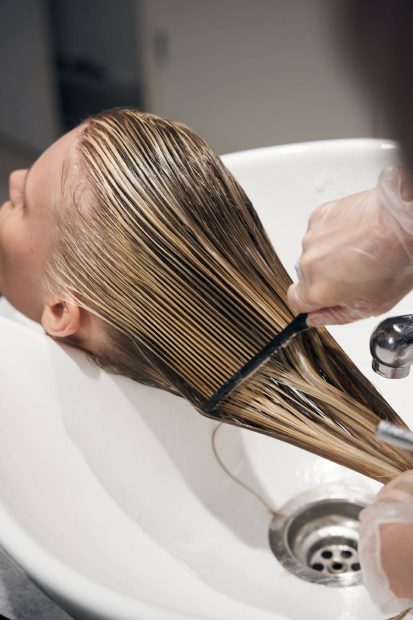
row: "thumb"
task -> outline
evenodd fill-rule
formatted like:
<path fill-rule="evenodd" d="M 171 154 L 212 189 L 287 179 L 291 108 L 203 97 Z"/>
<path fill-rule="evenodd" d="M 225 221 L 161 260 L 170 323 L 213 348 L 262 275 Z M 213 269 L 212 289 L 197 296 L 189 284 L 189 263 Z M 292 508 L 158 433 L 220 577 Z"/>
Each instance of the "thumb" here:
<path fill-rule="evenodd" d="M 287 292 L 287 300 L 289 305 L 294 312 L 298 313 L 315 311 L 320 309 L 320 306 L 310 302 L 308 299 L 306 286 L 301 282 L 291 284 Z"/>

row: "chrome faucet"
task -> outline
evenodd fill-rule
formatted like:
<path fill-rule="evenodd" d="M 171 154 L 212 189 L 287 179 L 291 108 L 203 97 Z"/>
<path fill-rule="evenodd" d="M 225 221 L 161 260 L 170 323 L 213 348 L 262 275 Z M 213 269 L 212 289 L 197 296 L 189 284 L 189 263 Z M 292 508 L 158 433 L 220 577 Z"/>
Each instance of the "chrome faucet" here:
<path fill-rule="evenodd" d="M 372 334 L 370 341 L 370 350 L 372 357 L 372 367 L 375 372 L 384 377 L 394 379 L 403 378 L 408 376 L 413 359 L 413 314 L 387 318 L 377 326 Z"/>

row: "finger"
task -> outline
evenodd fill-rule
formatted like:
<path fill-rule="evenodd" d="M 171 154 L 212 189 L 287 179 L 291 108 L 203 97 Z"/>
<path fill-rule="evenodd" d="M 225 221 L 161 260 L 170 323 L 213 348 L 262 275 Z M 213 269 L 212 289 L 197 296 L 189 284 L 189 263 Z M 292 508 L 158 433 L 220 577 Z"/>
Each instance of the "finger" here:
<path fill-rule="evenodd" d="M 391 481 L 382 488 L 377 495 L 376 501 L 388 501 L 393 499 L 396 501 L 407 501 L 409 497 L 409 501 L 413 502 L 413 470 L 408 470 Z M 404 499 L 400 500 L 402 496 Z"/>
<path fill-rule="evenodd" d="M 287 292 L 287 297 L 288 303 L 293 311 L 297 313 L 304 312 L 308 312 L 317 310 L 321 307 L 310 302 L 307 297 L 306 288 L 304 284 L 300 282 L 291 284 Z"/>
<path fill-rule="evenodd" d="M 320 310 L 309 313 L 307 320 L 307 325 L 314 327 L 319 327 L 327 325 L 341 325 L 350 323 L 362 319 L 365 315 L 358 310 L 355 310 L 351 308 L 347 308 L 340 306 L 334 306 L 330 308 L 323 308 Z"/>

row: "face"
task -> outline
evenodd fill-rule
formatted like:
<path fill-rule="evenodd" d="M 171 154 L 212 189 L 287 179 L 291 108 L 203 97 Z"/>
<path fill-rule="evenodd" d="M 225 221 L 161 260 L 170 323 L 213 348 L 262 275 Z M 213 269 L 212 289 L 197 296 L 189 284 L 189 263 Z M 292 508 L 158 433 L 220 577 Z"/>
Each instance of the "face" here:
<path fill-rule="evenodd" d="M 43 273 L 51 254 L 54 225 L 54 212 L 63 206 L 63 164 L 69 160 L 81 127 L 78 127 L 65 135 L 47 149 L 35 162 L 29 170 L 16 170 L 10 175 L 9 186 L 9 199 L 0 207 L 0 291 L 14 307 L 34 321 L 40 322 L 44 306 L 48 301 L 46 292 L 41 285 Z"/>

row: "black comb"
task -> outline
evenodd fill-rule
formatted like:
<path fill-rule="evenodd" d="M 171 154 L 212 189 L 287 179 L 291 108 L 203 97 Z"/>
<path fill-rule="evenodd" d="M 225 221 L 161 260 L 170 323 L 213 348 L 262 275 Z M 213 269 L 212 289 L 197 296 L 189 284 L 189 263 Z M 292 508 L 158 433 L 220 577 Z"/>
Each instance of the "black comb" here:
<path fill-rule="evenodd" d="M 291 340 L 298 334 L 310 328 L 306 322 L 308 314 L 303 312 L 295 318 L 239 370 L 221 387 L 206 401 L 202 407 L 202 411 L 207 414 L 212 413 L 219 403 L 225 398 L 243 381 L 252 375 L 262 365 L 267 361 L 269 357 L 281 349 L 288 345 Z"/>

